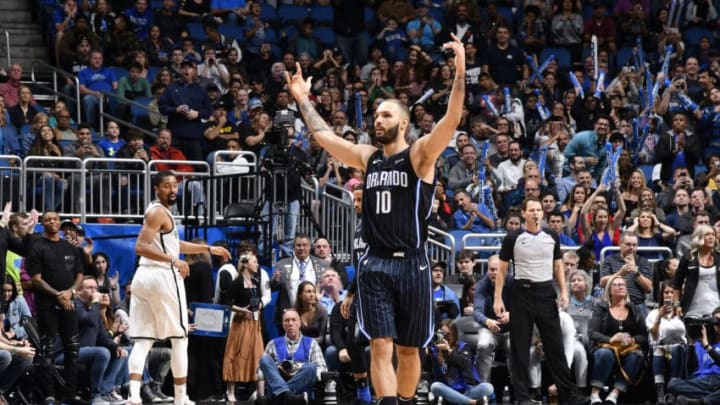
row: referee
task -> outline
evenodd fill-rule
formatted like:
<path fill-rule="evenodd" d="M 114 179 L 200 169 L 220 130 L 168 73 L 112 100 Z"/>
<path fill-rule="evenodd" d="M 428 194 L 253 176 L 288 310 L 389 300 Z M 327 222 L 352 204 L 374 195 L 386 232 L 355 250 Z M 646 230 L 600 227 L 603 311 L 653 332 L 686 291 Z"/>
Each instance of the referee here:
<path fill-rule="evenodd" d="M 568 299 L 558 235 L 542 229 L 540 225 L 543 215 L 542 204 L 538 198 L 531 197 L 523 200 L 521 212 L 526 224 L 524 228 L 508 233 L 503 242 L 500 253 L 500 265 L 496 279 L 494 297 L 494 310 L 499 319 L 505 322 L 510 321 L 511 363 L 513 367 L 513 388 L 517 404 L 529 403 L 529 357 L 533 324 L 538 328 L 554 382 L 558 388 L 561 403 L 584 404 L 589 402 L 588 397 L 582 396 L 573 381 L 564 355 L 558 310 L 558 304 L 563 310 L 567 307 Z M 512 316 L 511 320 L 504 304 L 502 292 L 510 260 L 514 263 L 514 281 L 510 290 L 510 300 L 508 308 Z M 557 297 L 552 281 L 554 275 L 561 295 Z"/>

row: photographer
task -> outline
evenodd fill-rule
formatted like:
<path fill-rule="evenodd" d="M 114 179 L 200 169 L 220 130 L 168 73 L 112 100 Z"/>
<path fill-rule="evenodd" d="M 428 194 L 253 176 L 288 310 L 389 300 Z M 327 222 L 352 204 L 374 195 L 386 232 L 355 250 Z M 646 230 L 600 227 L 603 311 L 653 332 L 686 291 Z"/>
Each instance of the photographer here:
<path fill-rule="evenodd" d="M 462 342 L 458 342 L 458 332 L 454 320 L 445 320 L 440 324 L 440 328 L 433 338 L 428 354 L 432 363 L 433 377 L 434 381 L 431 385 L 431 391 L 435 396 L 444 398 L 448 402 L 460 404 L 476 404 L 485 397 L 494 393 L 492 384 L 481 381 L 474 364 L 476 354 L 473 346 Z"/>
<path fill-rule="evenodd" d="M 261 162 L 261 173 L 269 177 L 265 190 L 265 201 L 262 211 L 262 218 L 267 218 L 280 212 L 274 206 L 271 214 L 271 203 L 276 206 L 284 206 L 284 239 L 281 244 L 281 249 L 283 256 L 291 256 L 300 211 L 301 179 L 313 173 L 307 164 L 308 158 L 307 153 L 303 150 L 292 126 L 294 119 L 285 121 L 281 119 L 282 111 L 278 111 L 275 118 L 275 122 L 270 131 L 265 134 L 265 140 L 268 146 Z M 261 243 L 261 251 L 264 251 L 265 243 Z M 277 219 L 273 218 L 275 224 Z"/>
<path fill-rule="evenodd" d="M 301 321 L 298 313 L 295 309 L 289 308 L 283 314 L 282 323 L 285 335 L 276 338 L 268 343 L 260 360 L 260 368 L 268 387 L 269 391 L 276 403 L 288 405 L 302 405 L 306 404 L 303 394 L 311 391 L 319 376 L 327 369 L 324 357 L 319 345 L 314 339 L 303 336 L 300 332 Z"/>
<path fill-rule="evenodd" d="M 707 330 L 711 325 L 701 325 L 700 330 L 700 336 L 691 347 L 692 352 L 688 354 L 688 370 L 694 369 L 691 379 L 672 379 L 668 385 L 668 392 L 677 396 L 675 404 L 715 404 L 720 403 L 720 351 L 720 306 L 712 310 L 712 345 L 709 339 Z M 696 367 L 690 367 L 696 362 Z"/>

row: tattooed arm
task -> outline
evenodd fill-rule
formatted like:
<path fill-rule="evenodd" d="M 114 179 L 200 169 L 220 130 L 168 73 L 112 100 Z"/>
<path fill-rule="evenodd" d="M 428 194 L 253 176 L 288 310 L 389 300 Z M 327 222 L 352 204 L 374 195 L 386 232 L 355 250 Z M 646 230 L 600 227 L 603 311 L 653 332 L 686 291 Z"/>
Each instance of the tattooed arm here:
<path fill-rule="evenodd" d="M 332 129 L 319 114 L 315 109 L 308 97 L 310 89 L 312 76 L 305 80 L 303 79 L 300 64 L 296 62 L 296 69 L 295 73 L 291 78 L 288 72 L 285 72 L 288 87 L 295 100 L 308 128 L 312 135 L 328 153 L 341 161 L 347 165 L 358 169 L 365 170 L 368 159 L 377 149 L 369 145 L 362 145 L 354 144 L 336 135 Z"/>
<path fill-rule="evenodd" d="M 452 34 L 453 41 L 444 44 L 442 48 L 452 50 L 455 54 L 454 58 L 455 76 L 453 85 L 450 95 L 446 114 L 436 125 L 430 134 L 417 140 L 411 150 L 411 158 L 415 172 L 426 182 L 431 183 L 434 177 L 435 162 L 441 153 L 445 150 L 460 122 L 465 101 L 465 51 L 462 43 L 459 38 Z"/>

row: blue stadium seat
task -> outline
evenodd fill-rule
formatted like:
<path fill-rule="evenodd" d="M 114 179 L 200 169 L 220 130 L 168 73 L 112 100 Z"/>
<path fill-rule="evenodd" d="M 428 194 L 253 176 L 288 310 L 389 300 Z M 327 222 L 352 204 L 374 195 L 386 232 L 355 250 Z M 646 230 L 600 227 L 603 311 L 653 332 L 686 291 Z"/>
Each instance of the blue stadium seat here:
<path fill-rule="evenodd" d="M 219 33 L 229 38 L 233 38 L 240 42 L 244 41 L 244 35 L 243 28 L 237 25 L 229 24 L 220 24 L 218 28 Z"/>
<path fill-rule="evenodd" d="M 644 164 L 646 165 L 641 165 L 638 167 L 643 173 L 646 179 L 648 185 L 651 184 L 652 180 L 652 173 L 654 165 L 650 164 Z"/>
<path fill-rule="evenodd" d="M 281 37 L 283 33 L 286 36 L 288 40 L 293 40 L 299 36 L 299 31 L 296 26 L 292 25 L 284 27 L 280 30 Z"/>
<path fill-rule="evenodd" d="M 683 37 L 684 41 L 690 46 L 697 46 L 701 38 L 705 36 L 709 38 L 711 42 L 711 47 L 715 40 L 712 31 L 702 28 L 689 28 L 684 32 Z"/>
<path fill-rule="evenodd" d="M 149 113 L 146 109 L 141 108 L 131 103 L 131 109 L 130 107 L 131 115 L 131 121 L 136 125 L 142 122 L 144 118 L 148 117 Z M 132 100 L 147 107 L 154 97 L 140 97 L 142 98 L 137 98 Z"/>
<path fill-rule="evenodd" d="M 558 66 L 561 68 L 569 68 L 572 66 L 572 62 L 570 53 L 567 49 L 559 47 L 549 47 L 542 50 L 539 58 L 540 62 L 538 64 L 542 62 L 553 53 L 558 62 Z"/>
<path fill-rule="evenodd" d="M 278 36 L 276 32 L 273 28 L 269 27 L 264 28 L 265 36 L 265 41 L 271 44 L 276 44 L 278 41 Z"/>
<path fill-rule="evenodd" d="M 161 69 L 161 67 L 159 66 L 150 66 L 148 69 L 148 73 L 147 78 L 148 82 L 152 83 L 154 79 L 157 74 Z"/>
<path fill-rule="evenodd" d="M 305 18 L 309 16 L 307 8 L 301 6 L 291 5 L 279 5 L 277 9 L 278 16 L 282 25 L 295 24 L 302 22 Z"/>
<path fill-rule="evenodd" d="M 198 23 L 191 22 L 186 24 L 186 27 L 190 38 L 196 41 L 200 42 L 204 42 L 207 38 L 202 24 Z"/>
<path fill-rule="evenodd" d="M 513 32 L 513 27 L 515 23 L 515 17 L 513 12 L 511 8 L 509 7 L 497 7 L 497 10 L 498 14 L 502 16 L 507 24 L 509 25 L 511 29 L 510 31 Z"/>
<path fill-rule="evenodd" d="M 619 69 L 624 66 L 633 61 L 633 47 L 624 47 L 619 49 L 615 58 L 616 68 Z"/>
<path fill-rule="evenodd" d="M 316 6 L 311 6 L 310 12 L 310 16 L 315 20 L 317 24 L 331 26 L 333 21 L 333 8 L 330 6 Z"/>
<path fill-rule="evenodd" d="M 282 49 L 276 44 L 271 44 L 271 51 L 274 57 L 275 56 L 277 58 L 281 58 L 282 56 Z"/>
<path fill-rule="evenodd" d="M 116 77 L 118 81 L 123 77 L 128 76 L 128 71 L 126 68 L 117 66 L 110 66 L 109 69 L 113 72 Z"/>
<path fill-rule="evenodd" d="M 322 45 L 331 46 L 335 44 L 335 33 L 331 28 L 327 27 L 316 27 L 313 32 L 314 37 L 318 38 Z"/>
<path fill-rule="evenodd" d="M 270 23 L 274 23 L 278 21 L 278 17 L 276 9 L 272 6 L 267 4 L 261 4 L 261 9 L 260 16 L 261 20 Z"/>

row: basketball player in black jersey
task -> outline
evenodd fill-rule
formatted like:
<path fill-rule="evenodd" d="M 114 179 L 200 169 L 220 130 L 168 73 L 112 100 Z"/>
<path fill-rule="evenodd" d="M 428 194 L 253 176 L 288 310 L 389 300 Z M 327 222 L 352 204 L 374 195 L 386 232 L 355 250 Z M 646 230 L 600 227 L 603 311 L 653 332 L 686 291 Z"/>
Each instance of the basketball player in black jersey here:
<path fill-rule="evenodd" d="M 434 184 L 435 162 L 447 146 L 461 118 L 465 94 L 465 52 L 461 41 L 453 34 L 452 41 L 444 44 L 443 48 L 454 52 L 455 77 L 448 104 L 446 115 L 440 119 L 431 133 L 408 145 L 405 138 L 410 126 L 410 115 L 406 106 L 396 99 L 385 100 L 375 111 L 374 136 L 383 149 L 368 145 L 357 145 L 338 137 L 317 112 L 309 100 L 311 78 L 303 79 L 300 65 L 296 63 L 296 72 L 292 77 L 286 73 L 289 90 L 295 99 L 309 130 L 329 154 L 349 166 L 366 172 L 362 206 L 363 238 L 369 247 L 360 260 L 358 271 L 358 319 L 363 333 L 370 338 L 371 356 L 371 379 L 379 404 L 409 404 L 414 396 L 420 373 L 419 347 L 427 345 L 434 330 L 430 270 L 424 246 L 427 236 L 427 223 L 431 213 Z M 392 364 L 394 344 L 398 358 L 397 375 Z"/>

